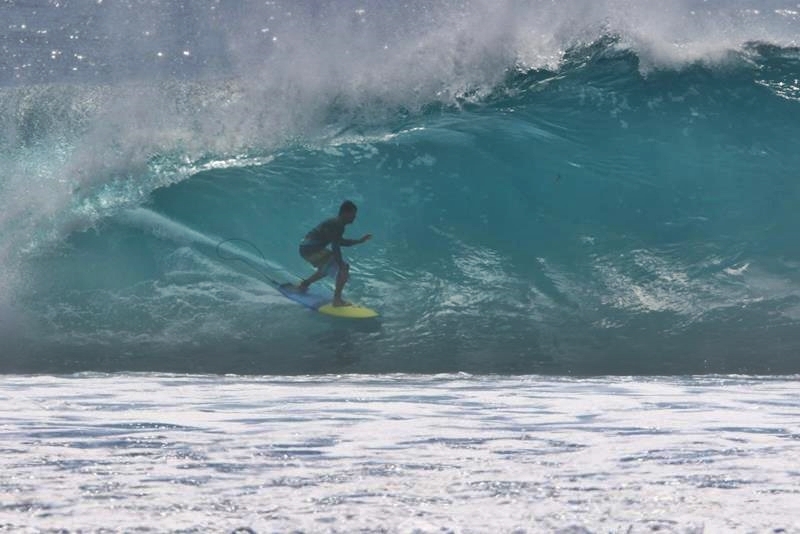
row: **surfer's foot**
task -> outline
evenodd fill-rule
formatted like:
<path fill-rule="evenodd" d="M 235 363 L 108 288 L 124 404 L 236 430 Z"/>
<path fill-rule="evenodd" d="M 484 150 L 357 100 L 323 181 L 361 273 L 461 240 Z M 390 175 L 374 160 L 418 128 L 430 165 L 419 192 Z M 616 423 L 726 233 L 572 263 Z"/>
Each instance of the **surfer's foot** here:
<path fill-rule="evenodd" d="M 335 298 L 331 304 L 335 307 L 340 307 L 351 306 L 352 304 L 340 298 Z"/>
<path fill-rule="evenodd" d="M 307 292 L 309 285 L 305 280 L 296 286 L 297 291 L 301 293 L 303 293 Z"/>

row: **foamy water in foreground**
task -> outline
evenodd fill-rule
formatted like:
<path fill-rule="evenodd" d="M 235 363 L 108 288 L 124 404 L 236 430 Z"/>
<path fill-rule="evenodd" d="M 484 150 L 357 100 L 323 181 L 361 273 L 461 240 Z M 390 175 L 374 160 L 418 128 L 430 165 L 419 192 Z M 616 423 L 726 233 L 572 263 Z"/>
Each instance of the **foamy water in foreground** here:
<path fill-rule="evenodd" d="M 713 377 L 572 379 L 532 376 L 355 376 L 265 377 L 116 374 L 59 376 L 4 376 L 0 382 L 0 531 L 229 532 L 239 529 L 271 532 L 800 532 L 800 386 L 796 378 Z"/>

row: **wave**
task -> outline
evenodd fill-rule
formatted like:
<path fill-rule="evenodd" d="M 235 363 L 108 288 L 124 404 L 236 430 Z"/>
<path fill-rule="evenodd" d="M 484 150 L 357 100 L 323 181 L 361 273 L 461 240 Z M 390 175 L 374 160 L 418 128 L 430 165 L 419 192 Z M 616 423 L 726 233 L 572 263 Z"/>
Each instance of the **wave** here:
<path fill-rule="evenodd" d="M 796 140 L 800 94 L 794 11 L 778 1 L 755 12 L 733 2 L 630 7 L 619 2 L 502 4 L 413 3 L 371 10 L 301 3 L 242 14 L 225 11 L 220 32 L 212 33 L 205 4 L 189 8 L 197 43 L 227 42 L 207 68 L 196 65 L 178 77 L 138 72 L 147 59 L 128 63 L 123 79 L 16 83 L 0 89 L 3 180 L 0 184 L 0 331 L 10 347 L 1 371 L 147 370 L 281 373 L 421 371 L 604 373 L 797 372 L 798 258 L 792 237 L 797 224 Z M 308 271 L 295 251 L 300 236 L 348 197 L 362 206 L 354 232 L 371 231 L 377 239 L 352 251 L 353 279 L 347 288 L 355 300 L 382 310 L 382 322 L 357 326 L 323 321 L 276 295 L 259 271 L 289 278 Z M 231 237 L 249 240 L 265 253 L 265 261 L 246 248 L 237 252 L 246 262 L 226 262 L 214 252 L 218 241 Z M 165 37 L 153 46 L 169 49 L 174 38 Z M 136 24 L 163 7 L 153 3 Z M 114 20 L 120 7 L 111 7 L 103 20 Z"/>

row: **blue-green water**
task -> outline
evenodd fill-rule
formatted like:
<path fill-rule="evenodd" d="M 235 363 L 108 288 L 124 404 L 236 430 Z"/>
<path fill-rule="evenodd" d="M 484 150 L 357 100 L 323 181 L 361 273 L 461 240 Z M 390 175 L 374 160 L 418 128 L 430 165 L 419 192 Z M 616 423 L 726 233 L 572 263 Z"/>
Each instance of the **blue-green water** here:
<path fill-rule="evenodd" d="M 800 11 L 795 0 L 569 1 L 320 1 L 0 0 L 0 532 L 559 532 L 800 532 L 797 497 L 800 259 L 797 250 L 800 89 Z M 312 271 L 296 254 L 299 240 L 348 197 L 361 207 L 349 235 L 375 238 L 346 252 L 353 273 L 344 295 L 382 312 L 378 321 L 344 322 L 306 310 L 282 297 L 267 279 L 293 280 Z"/>
<path fill-rule="evenodd" d="M 194 4 L 187 6 L 11 2 L 3 4 L 2 118 L 0 163 L 0 306 L 4 372 L 143 371 L 266 373 L 402 372 L 687 374 L 704 372 L 789 373 L 800 372 L 800 255 L 797 250 L 800 99 L 799 17 L 795 3 L 697 2 L 623 5 L 619 2 L 523 3 L 443 2 L 364 6 L 348 3 Z M 346 197 L 361 207 L 351 235 L 374 234 L 372 242 L 347 250 L 353 273 L 345 296 L 381 311 L 381 321 L 355 324 L 331 321 L 286 301 L 261 277 L 311 273 L 295 250 L 304 233 L 335 210 Z M 236 251 L 246 262 L 225 261 L 215 245 L 228 237 L 255 244 Z"/>

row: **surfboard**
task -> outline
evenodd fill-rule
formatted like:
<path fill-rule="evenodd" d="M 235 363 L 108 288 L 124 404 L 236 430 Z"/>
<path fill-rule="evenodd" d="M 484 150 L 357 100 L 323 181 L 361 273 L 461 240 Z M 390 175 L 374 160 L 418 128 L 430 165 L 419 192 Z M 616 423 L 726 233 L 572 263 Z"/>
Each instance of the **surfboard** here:
<path fill-rule="evenodd" d="M 333 295 L 320 288 L 311 287 L 305 292 L 298 291 L 296 286 L 289 283 L 281 284 L 277 287 L 279 292 L 289 299 L 317 312 L 327 315 L 336 317 L 354 319 L 365 319 L 377 317 L 379 315 L 376 311 L 369 308 L 353 304 L 346 306 L 333 306 L 332 301 Z"/>

